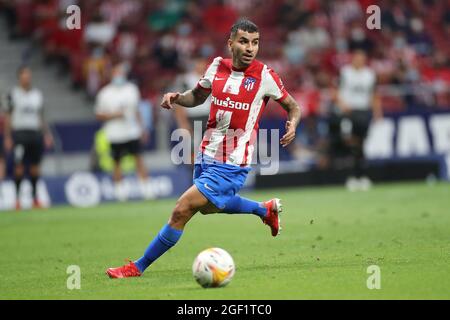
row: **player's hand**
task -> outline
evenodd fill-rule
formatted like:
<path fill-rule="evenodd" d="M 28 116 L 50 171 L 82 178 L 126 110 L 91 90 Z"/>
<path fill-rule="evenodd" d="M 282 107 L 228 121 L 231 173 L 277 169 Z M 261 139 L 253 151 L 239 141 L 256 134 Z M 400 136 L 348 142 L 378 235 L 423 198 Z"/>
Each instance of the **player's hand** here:
<path fill-rule="evenodd" d="M 283 146 L 281 147 L 285 147 L 288 145 L 295 139 L 296 131 L 296 127 L 292 121 L 287 121 L 286 124 L 285 129 L 286 127 L 286 132 L 284 136 L 280 139 L 280 144 Z"/>
<path fill-rule="evenodd" d="M 347 115 L 351 113 L 351 109 L 345 105 L 344 105 L 340 107 L 340 109 L 343 115 Z"/>
<path fill-rule="evenodd" d="M 54 141 L 52 136 L 50 135 L 52 134 L 45 134 L 44 139 L 44 144 L 46 149 L 51 149 L 54 145 Z"/>
<path fill-rule="evenodd" d="M 13 148 L 13 141 L 11 137 L 9 136 L 5 136 L 4 141 L 4 148 L 7 153 L 11 152 Z"/>
<path fill-rule="evenodd" d="M 180 93 L 168 93 L 163 96 L 163 99 L 161 103 L 161 107 L 169 110 L 173 108 L 173 106 L 172 104 L 180 97 Z"/>
<path fill-rule="evenodd" d="M 383 112 L 381 111 L 374 111 L 373 114 L 373 118 L 375 122 L 382 120 L 383 116 Z"/>
<path fill-rule="evenodd" d="M 120 111 L 118 111 L 113 115 L 113 119 L 117 119 L 126 118 L 126 108 L 124 107 L 122 107 Z"/>
<path fill-rule="evenodd" d="M 145 130 L 144 130 L 141 136 L 141 140 L 142 144 L 147 145 L 147 144 L 149 141 L 150 136 L 148 132 Z"/>

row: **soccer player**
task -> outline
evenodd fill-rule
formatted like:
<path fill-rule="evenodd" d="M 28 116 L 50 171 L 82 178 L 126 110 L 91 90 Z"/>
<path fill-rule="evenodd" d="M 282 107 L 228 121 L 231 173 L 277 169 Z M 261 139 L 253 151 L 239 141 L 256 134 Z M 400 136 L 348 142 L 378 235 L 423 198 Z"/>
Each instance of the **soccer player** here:
<path fill-rule="evenodd" d="M 258 129 L 258 121 L 269 98 L 277 100 L 288 113 L 285 135 L 280 139 L 280 143 L 284 148 L 294 140 L 296 128 L 300 120 L 300 109 L 298 105 L 285 89 L 278 75 L 264 64 L 255 59 L 259 48 L 259 31 L 257 26 L 249 20 L 240 20 L 232 26 L 228 45 L 232 58 L 228 60 L 218 56 L 210 65 L 196 87 L 183 93 L 168 93 L 164 95 L 161 106 L 170 110 L 174 103 L 189 108 L 201 105 L 211 94 L 211 102 L 208 129 L 201 144 L 194 171 L 194 184 L 179 198 L 168 222 L 150 244 L 141 258 L 122 267 L 107 269 L 106 273 L 112 278 L 119 278 L 140 276 L 152 263 L 179 241 L 187 222 L 199 211 L 203 214 L 219 213 L 238 214 L 254 214 L 270 227 L 272 236 L 278 236 L 280 229 L 279 214 L 281 210 L 280 200 L 275 198 L 265 202 L 259 202 L 241 197 L 238 193 L 244 183 L 250 168 L 255 133 Z"/>
<path fill-rule="evenodd" d="M 134 156 L 142 194 L 146 198 L 152 198 L 151 190 L 147 186 L 148 175 L 141 152 L 141 141 L 146 139 L 147 132 L 145 128 L 139 111 L 140 95 L 138 87 L 127 79 L 127 66 L 123 63 L 119 62 L 113 66 L 110 84 L 101 89 L 97 96 L 96 107 L 96 118 L 104 123 L 104 129 L 109 142 L 111 143 L 112 155 L 114 161 L 113 178 L 115 185 L 115 197 L 121 201 L 125 201 L 128 196 L 127 191 L 122 182 L 121 159 L 128 154 Z"/>
<path fill-rule="evenodd" d="M 382 118 L 382 110 L 379 97 L 375 94 L 376 78 L 375 72 L 371 68 L 366 65 L 367 57 L 365 51 L 356 48 L 353 53 L 352 60 L 350 64 L 343 67 L 340 73 L 339 86 L 337 94 L 337 106 L 342 118 L 340 127 L 346 144 L 350 149 L 353 160 L 353 176 L 349 177 L 346 184 L 350 191 L 370 189 L 371 184 L 369 179 L 365 174 L 365 165 L 363 148 L 365 139 L 367 135 L 371 119 L 377 120 Z"/>
<path fill-rule="evenodd" d="M 13 88 L 8 95 L 7 102 L 7 112 L 4 125 L 4 147 L 6 152 L 14 151 L 14 175 L 16 190 L 16 210 L 21 210 L 20 195 L 20 186 L 25 174 L 26 167 L 29 167 L 29 174 L 32 186 L 33 208 L 41 208 L 37 193 L 37 183 L 40 177 L 40 165 L 44 151 L 44 147 L 49 148 L 53 147 L 53 138 L 50 130 L 44 118 L 43 105 L 43 97 L 40 90 L 32 86 L 32 71 L 28 66 L 22 66 L 18 71 L 19 85 Z"/>

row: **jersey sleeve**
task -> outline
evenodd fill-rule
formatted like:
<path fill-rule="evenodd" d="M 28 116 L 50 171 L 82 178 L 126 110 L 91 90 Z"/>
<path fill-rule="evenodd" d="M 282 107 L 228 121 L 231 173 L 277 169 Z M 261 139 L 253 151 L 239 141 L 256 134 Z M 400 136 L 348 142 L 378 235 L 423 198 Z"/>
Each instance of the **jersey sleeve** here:
<path fill-rule="evenodd" d="M 141 98 L 141 96 L 138 86 L 134 84 L 132 84 L 132 100 L 134 108 L 138 109 Z"/>
<path fill-rule="evenodd" d="M 102 113 L 106 111 L 105 108 L 105 92 L 103 88 L 97 95 L 95 105 L 95 113 Z"/>
<path fill-rule="evenodd" d="M 39 107 L 40 110 L 43 110 L 44 106 L 44 101 L 42 93 L 39 89 L 37 92 L 37 103 Z"/>
<path fill-rule="evenodd" d="M 288 95 L 288 93 L 281 79 L 276 72 L 271 69 L 267 69 L 265 73 L 264 79 L 265 95 L 273 99 L 278 102 L 280 102 L 284 100 Z"/>
<path fill-rule="evenodd" d="M 204 75 L 203 76 L 199 81 L 196 87 L 204 90 L 210 92 L 212 88 L 212 83 L 217 72 L 218 67 L 222 58 L 223 57 L 216 57 L 213 61 L 208 67 Z"/>

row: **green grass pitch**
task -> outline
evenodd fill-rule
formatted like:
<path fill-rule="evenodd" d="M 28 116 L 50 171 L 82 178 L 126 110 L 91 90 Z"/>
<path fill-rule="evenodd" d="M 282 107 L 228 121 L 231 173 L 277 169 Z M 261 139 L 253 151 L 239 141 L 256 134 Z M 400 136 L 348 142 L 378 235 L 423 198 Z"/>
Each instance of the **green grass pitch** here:
<path fill-rule="evenodd" d="M 137 259 L 168 217 L 176 200 L 166 200 L 141 203 L 111 204 L 89 209 L 55 208 L 46 211 L 0 212 L 0 299 L 450 299 L 450 184 L 439 183 L 434 185 L 418 184 L 400 184 L 378 185 L 367 193 L 351 193 L 342 188 L 282 189 L 245 194 L 261 201 L 275 196 L 283 199 L 284 211 L 282 218 L 283 232 L 278 238 L 272 238 L 269 229 L 257 217 L 249 215 L 196 215 L 188 225 L 180 242 L 147 270 L 141 278 L 111 280 L 104 274 L 106 267 L 122 265 L 125 258 Z M 214 246 L 224 248 L 233 256 L 237 269 L 234 279 L 227 288 L 203 289 L 193 279 L 191 269 L 194 258 L 201 250 Z M 78 265 L 81 270 L 81 290 L 67 290 L 68 265 Z M 368 290 L 366 283 L 368 278 L 367 267 L 378 264 L 381 272 L 381 289 Z"/>

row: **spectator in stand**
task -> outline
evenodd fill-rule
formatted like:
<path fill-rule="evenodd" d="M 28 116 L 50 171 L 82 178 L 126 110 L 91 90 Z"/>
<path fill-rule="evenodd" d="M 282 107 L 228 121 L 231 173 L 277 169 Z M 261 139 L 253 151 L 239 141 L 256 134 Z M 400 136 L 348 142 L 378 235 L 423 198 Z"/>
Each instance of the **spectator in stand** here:
<path fill-rule="evenodd" d="M 159 63 L 160 67 L 165 70 L 176 70 L 179 65 L 179 55 L 175 45 L 175 39 L 173 35 L 169 34 L 163 36 L 157 44 L 153 52 L 154 56 Z"/>
<path fill-rule="evenodd" d="M 368 53 L 371 53 L 374 47 L 373 42 L 367 37 L 364 22 L 360 20 L 354 22 L 353 26 L 350 31 L 350 37 L 348 45 L 350 50 L 353 51 L 359 49 L 364 51 Z"/>
<path fill-rule="evenodd" d="M 134 78 L 139 80 L 139 85 L 155 97 L 174 83 L 180 68 L 189 64 L 195 54 L 207 59 L 217 55 L 223 55 L 224 45 L 218 32 L 225 32 L 237 15 L 246 15 L 259 20 L 264 31 L 264 59 L 283 73 L 287 83 L 302 92 L 311 84 L 321 91 L 319 105 L 331 96 L 324 89 L 330 87 L 319 83 L 335 82 L 342 66 L 350 61 L 349 49 L 362 48 L 375 54 L 372 65 L 381 83 L 393 86 L 384 91 L 383 106 L 391 111 L 402 111 L 411 106 L 422 108 L 438 104 L 446 106 L 447 81 L 441 81 L 445 71 L 438 71 L 442 66 L 439 55 L 450 56 L 450 47 L 447 40 L 450 36 L 450 1 L 423 0 L 403 1 L 380 1 L 382 30 L 370 31 L 365 28 L 367 15 L 365 9 L 374 2 L 370 0 L 345 0 L 335 1 L 313 0 L 279 0 L 275 1 L 253 0 L 200 0 L 196 1 L 176 0 L 141 1 L 137 0 L 27 0 L 21 1 L 1 0 L 12 32 L 17 35 L 32 35 L 33 31 L 40 30 L 42 47 L 48 48 L 49 43 L 58 55 L 65 56 L 70 63 L 71 76 L 75 84 L 86 84 L 85 89 L 92 97 L 105 81 L 104 74 L 108 71 L 109 57 L 120 57 L 131 62 Z M 69 4 L 79 4 L 82 9 L 83 29 L 78 32 L 84 36 L 81 40 L 74 29 L 67 33 L 53 32 L 58 22 L 57 14 Z M 87 50 L 99 44 L 106 52 Z M 416 86 L 423 80 L 430 86 Z"/>
<path fill-rule="evenodd" d="M 114 45 L 115 51 L 120 59 L 124 61 L 133 62 L 136 55 L 139 43 L 138 42 L 138 36 L 134 33 L 129 25 L 124 24 L 118 27 L 118 33 L 114 41 Z"/>
<path fill-rule="evenodd" d="M 106 46 L 113 40 L 116 33 L 116 26 L 110 22 L 103 19 L 101 15 L 98 13 L 94 15 L 94 16 L 91 22 L 88 23 L 85 29 L 84 39 L 86 43 L 91 44 Z"/>
<path fill-rule="evenodd" d="M 139 13 L 142 6 L 142 2 L 137 0 L 129 0 L 125 1 L 121 0 L 111 0 L 107 1 L 103 1 L 100 7 L 100 13 L 103 18 L 109 23 L 117 27 L 128 18 L 135 16 Z"/>
<path fill-rule="evenodd" d="M 42 41 L 46 42 L 50 38 L 54 35 L 54 33 L 58 28 L 58 23 L 59 11 L 58 4 L 56 0 L 38 0 L 35 5 L 33 9 L 34 19 L 35 21 L 34 36 Z"/>
<path fill-rule="evenodd" d="M 4 1 L 0 1 L 0 3 L 2 6 L 2 10 L 6 21 L 8 32 L 8 36 L 10 40 L 14 40 L 16 38 L 20 35 L 20 30 L 18 22 L 18 18 L 16 10 L 16 6 L 15 0 L 2 0 Z"/>
<path fill-rule="evenodd" d="M 238 16 L 236 10 L 232 7 L 226 4 L 224 0 L 214 0 L 212 1 L 208 1 L 208 6 L 206 8 L 203 12 L 203 21 L 205 25 L 205 28 L 214 34 L 222 35 L 223 33 L 227 33 L 229 30 L 229 26 L 233 24 L 237 20 Z M 222 38 L 219 40 L 222 41 Z M 212 4 L 209 3 L 212 2 Z"/>
<path fill-rule="evenodd" d="M 84 63 L 83 73 L 85 82 L 86 90 L 88 98 L 94 98 L 100 88 L 106 83 L 107 79 L 108 72 L 110 67 L 110 61 L 108 56 L 105 52 L 104 48 L 100 46 L 95 46 L 91 51 L 91 53 L 87 59 Z"/>
<path fill-rule="evenodd" d="M 288 42 L 285 47 L 285 54 L 291 64 L 301 64 L 310 50 L 320 50 L 329 46 L 330 42 L 329 34 L 321 24 L 319 17 L 307 17 L 305 26 L 301 26 L 300 28 L 289 33 L 288 38 Z"/>
<path fill-rule="evenodd" d="M 425 32 L 423 22 L 420 18 L 416 17 L 410 20 L 410 27 L 407 38 L 408 42 L 414 49 L 419 55 L 424 56 L 429 55 L 432 49 L 432 43 L 429 35 Z"/>
<path fill-rule="evenodd" d="M 432 58 L 432 64 L 428 67 L 422 68 L 421 73 L 422 80 L 427 84 L 433 87 L 435 95 L 432 100 L 435 107 L 442 108 L 450 105 L 450 90 L 447 89 L 450 88 L 450 58 L 443 51 L 437 50 L 434 54 Z"/>
<path fill-rule="evenodd" d="M 172 4 L 170 5 L 162 1 L 154 3 L 155 6 L 148 16 L 148 23 L 151 30 L 158 31 L 168 30 L 175 27 L 182 17 L 186 8 L 187 3 L 183 1 L 172 1 Z M 192 13 L 197 14 L 197 11 Z M 198 10 L 198 8 L 195 9 Z"/>
<path fill-rule="evenodd" d="M 296 0 L 287 0 L 282 2 L 279 9 L 279 16 L 278 23 L 283 26 L 287 30 L 295 30 L 299 27 L 305 24 L 305 22 L 311 15 L 311 13 L 308 9 L 305 1 L 300 2 Z"/>

